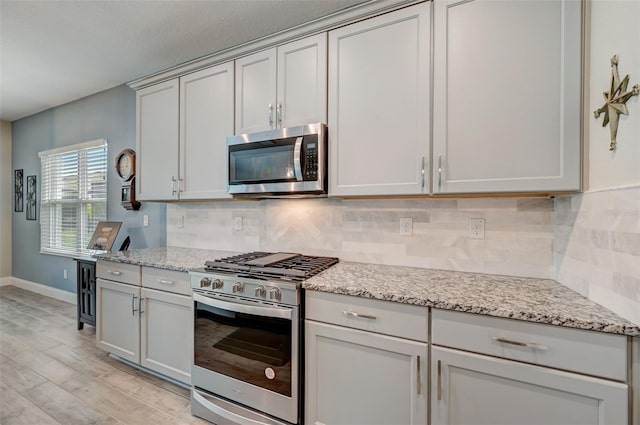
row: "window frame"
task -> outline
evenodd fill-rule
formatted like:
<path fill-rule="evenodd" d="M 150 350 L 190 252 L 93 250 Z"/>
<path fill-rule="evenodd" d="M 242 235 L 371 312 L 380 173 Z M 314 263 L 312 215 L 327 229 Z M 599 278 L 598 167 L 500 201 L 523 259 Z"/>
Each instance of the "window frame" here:
<path fill-rule="evenodd" d="M 89 223 L 93 221 L 98 222 L 107 220 L 108 178 L 108 141 L 104 138 L 44 151 L 38 153 L 41 161 L 40 192 L 40 254 L 77 258 L 77 257 L 87 257 L 96 251 L 87 249 L 87 245 L 93 233 L 88 227 Z M 77 169 L 75 173 L 76 182 L 70 186 L 71 192 L 77 195 L 69 199 L 69 183 L 63 181 L 65 172 L 61 167 L 51 171 L 51 162 L 73 153 L 78 155 L 75 165 Z M 76 209 L 75 224 L 75 246 L 71 248 L 63 246 L 63 235 L 65 214 L 60 212 L 66 206 L 72 206 Z M 104 185 L 93 185 L 96 181 L 89 178 L 90 172 L 103 174 Z M 89 204 L 100 207 L 103 213 L 90 217 L 87 211 Z M 91 152 L 100 154 L 99 149 L 103 149 L 102 156 L 95 159 L 88 158 L 87 153 Z M 66 173 L 73 169 L 74 161 L 65 164 L 67 168 Z"/>

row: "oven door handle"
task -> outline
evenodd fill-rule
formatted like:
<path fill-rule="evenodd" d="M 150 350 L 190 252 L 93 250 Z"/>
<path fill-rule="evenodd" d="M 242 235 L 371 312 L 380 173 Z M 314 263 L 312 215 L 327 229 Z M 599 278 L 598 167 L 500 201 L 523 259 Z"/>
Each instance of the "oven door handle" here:
<path fill-rule="evenodd" d="M 209 306 L 218 308 L 229 311 L 254 315 L 286 319 L 292 320 L 292 309 L 274 306 L 266 307 L 257 306 L 234 302 L 225 301 L 193 292 L 193 300 Z"/>

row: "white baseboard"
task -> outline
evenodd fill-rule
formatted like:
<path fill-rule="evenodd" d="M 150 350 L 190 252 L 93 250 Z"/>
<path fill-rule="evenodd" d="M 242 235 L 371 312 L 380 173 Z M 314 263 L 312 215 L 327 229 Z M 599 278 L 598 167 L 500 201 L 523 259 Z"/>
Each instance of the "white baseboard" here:
<path fill-rule="evenodd" d="M 1 285 L 12 285 L 22 289 L 30 291 L 72 304 L 77 304 L 77 294 L 52 287 L 42 284 L 14 277 L 2 278 Z M 4 283 L 5 279 L 9 279 L 9 283 Z"/>
<path fill-rule="evenodd" d="M 4 277 L 0 278 L 0 287 L 3 286 L 12 285 L 12 277 Z"/>

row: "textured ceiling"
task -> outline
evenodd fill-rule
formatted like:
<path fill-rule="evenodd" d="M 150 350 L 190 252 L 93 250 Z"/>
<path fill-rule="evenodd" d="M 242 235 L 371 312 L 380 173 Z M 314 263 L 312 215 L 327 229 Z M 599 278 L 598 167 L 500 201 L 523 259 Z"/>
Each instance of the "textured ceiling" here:
<path fill-rule="evenodd" d="M 12 121 L 142 77 L 189 60 L 255 39 L 311 20 L 358 3 L 363 0 L 258 0 L 86 1 L 23 1 L 0 0 L 0 119 Z"/>

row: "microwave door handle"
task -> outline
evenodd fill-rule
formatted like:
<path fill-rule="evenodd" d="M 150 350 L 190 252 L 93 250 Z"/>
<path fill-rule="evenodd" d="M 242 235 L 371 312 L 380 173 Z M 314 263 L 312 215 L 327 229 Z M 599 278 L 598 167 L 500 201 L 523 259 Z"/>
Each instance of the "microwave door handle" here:
<path fill-rule="evenodd" d="M 303 181 L 302 169 L 301 164 L 302 160 L 301 156 L 302 152 L 302 147 L 303 137 L 297 137 L 294 148 L 294 168 L 295 176 L 297 181 Z"/>

